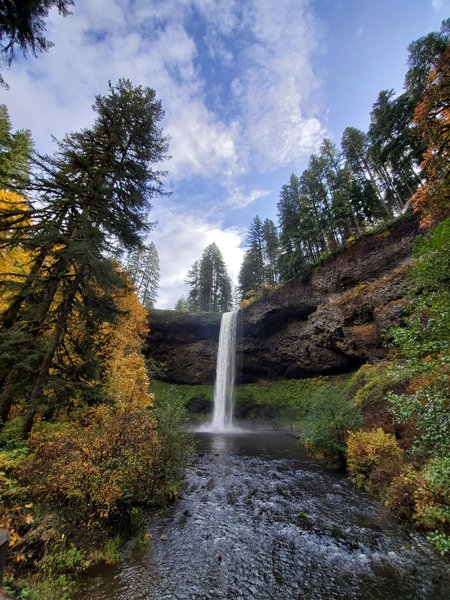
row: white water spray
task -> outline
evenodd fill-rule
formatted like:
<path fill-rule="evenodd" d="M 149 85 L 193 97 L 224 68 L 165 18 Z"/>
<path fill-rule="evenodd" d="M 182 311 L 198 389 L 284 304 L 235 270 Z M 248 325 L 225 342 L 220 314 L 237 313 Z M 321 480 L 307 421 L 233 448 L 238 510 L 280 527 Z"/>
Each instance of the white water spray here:
<path fill-rule="evenodd" d="M 217 359 L 216 372 L 216 379 L 214 391 L 214 408 L 212 422 L 202 429 L 203 431 L 218 432 L 234 431 L 236 429 L 232 425 L 233 413 L 234 389 L 236 366 L 236 343 L 237 333 L 238 311 L 223 313 L 221 321 Z"/>

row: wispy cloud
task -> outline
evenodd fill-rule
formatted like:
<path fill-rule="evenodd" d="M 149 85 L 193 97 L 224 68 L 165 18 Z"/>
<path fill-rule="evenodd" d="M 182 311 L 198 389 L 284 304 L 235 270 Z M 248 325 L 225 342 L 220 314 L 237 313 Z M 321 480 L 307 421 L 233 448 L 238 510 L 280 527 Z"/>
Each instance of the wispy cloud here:
<path fill-rule="evenodd" d="M 228 199 L 228 203 L 232 206 L 236 208 L 243 208 L 248 206 L 252 204 L 257 200 L 266 196 L 270 193 L 268 190 L 254 189 L 247 191 L 241 186 L 232 186 L 229 190 Z"/>
<path fill-rule="evenodd" d="M 225 171 L 238 176 L 250 163 L 264 170 L 288 164 L 316 147 L 323 133 L 314 98 L 320 84 L 311 66 L 311 55 L 317 48 L 317 26 L 305 0 L 279 0 L 276 12 L 270 0 L 220 2 L 216 0 L 167 0 L 163 3 L 146 0 L 127 1 L 123 0 L 77 0 L 71 16 L 64 20 L 54 12 L 48 22 L 48 36 L 56 44 L 48 55 L 16 64 L 7 75 L 12 92 L 1 92 L 2 100 L 13 99 L 11 110 L 13 120 L 30 127 L 39 146 L 49 148 L 50 132 L 58 137 L 89 123 L 91 119 L 90 107 L 94 95 L 105 90 L 108 80 L 126 76 L 135 82 L 151 85 L 162 99 L 166 113 L 165 130 L 171 137 L 171 176 L 180 178 L 199 173 L 212 174 Z M 227 90 L 239 112 L 231 118 L 226 106 L 223 112 L 211 110 L 205 99 L 209 83 L 200 73 L 206 47 L 209 59 L 220 67 L 232 69 L 236 75 Z M 200 38 L 193 34 L 193 21 L 203 23 L 206 34 Z"/>
<path fill-rule="evenodd" d="M 298 162 L 316 148 L 324 134 L 319 115 L 320 82 L 313 69 L 312 57 L 319 47 L 320 28 L 312 13 L 309 0 L 278 0 L 275 8 L 271 0 L 76 0 L 72 15 L 64 19 L 54 10 L 47 22 L 47 36 L 55 45 L 48 54 L 17 61 L 6 75 L 10 91 L 0 90 L 0 101 L 8 104 L 14 128 L 30 128 L 38 150 L 53 150 L 51 135 L 61 138 L 67 133 L 91 125 L 93 117 L 91 106 L 96 94 L 106 92 L 108 80 L 115 82 L 122 76 L 155 89 L 165 111 L 163 130 L 170 138 L 171 160 L 166 164 L 171 182 L 179 191 L 187 183 L 203 177 L 209 190 L 216 190 L 222 199 L 222 216 L 230 208 L 244 208 L 267 195 L 260 185 L 244 186 L 242 176 L 251 170 L 256 175 Z M 218 244 L 235 279 L 242 256 L 240 230 L 227 228 L 215 219 L 209 203 L 193 209 L 203 210 L 203 217 L 189 214 L 188 198 L 180 198 L 178 208 L 154 209 L 152 219 L 161 221 L 153 235 L 160 254 L 162 273 L 160 305 L 171 306 L 183 289 L 183 280 L 188 267 L 199 257 L 205 246 L 214 241 Z"/>
<path fill-rule="evenodd" d="M 244 141 L 247 145 L 251 163 L 263 170 L 284 166 L 316 149 L 324 134 L 324 129 L 318 117 L 319 106 L 316 95 L 320 88 L 320 82 L 312 67 L 312 53 L 318 50 L 320 28 L 309 9 L 309 2 L 282 0 L 277 3 L 276 11 L 271 0 L 260 0 L 254 3 L 244 3 L 248 10 L 244 22 L 252 40 L 242 50 L 245 60 L 239 76 L 233 84 L 237 102 L 240 106 L 244 125 Z"/>

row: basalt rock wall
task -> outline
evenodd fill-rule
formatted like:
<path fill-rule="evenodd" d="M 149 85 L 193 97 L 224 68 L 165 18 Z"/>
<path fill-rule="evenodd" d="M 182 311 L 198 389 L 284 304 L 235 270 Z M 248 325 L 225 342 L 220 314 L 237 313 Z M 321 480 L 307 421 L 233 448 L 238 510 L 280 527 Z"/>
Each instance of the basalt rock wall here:
<path fill-rule="evenodd" d="M 213 383 L 215 378 L 216 359 L 220 326 L 221 315 L 215 314 L 190 314 L 167 310 L 152 310 L 150 317 L 150 334 L 147 345 L 146 354 L 162 367 L 163 374 L 160 378 L 172 383 L 184 384 Z"/>
<path fill-rule="evenodd" d="M 345 372 L 354 369 L 364 362 L 385 358 L 387 350 L 383 345 L 381 330 L 399 323 L 408 283 L 406 273 L 417 231 L 417 220 L 405 218 L 384 232 L 367 236 L 349 245 L 314 269 L 308 275 L 290 282 L 241 311 L 240 324 L 242 339 L 238 356 L 242 381 L 249 382 L 265 379 L 284 379 Z M 221 315 L 191 315 L 167 311 L 153 311 L 150 317 L 151 334 L 148 343 L 148 354 L 157 361 L 163 361 L 167 365 L 166 380 L 176 383 L 213 383 L 215 375 L 215 364 Z"/>

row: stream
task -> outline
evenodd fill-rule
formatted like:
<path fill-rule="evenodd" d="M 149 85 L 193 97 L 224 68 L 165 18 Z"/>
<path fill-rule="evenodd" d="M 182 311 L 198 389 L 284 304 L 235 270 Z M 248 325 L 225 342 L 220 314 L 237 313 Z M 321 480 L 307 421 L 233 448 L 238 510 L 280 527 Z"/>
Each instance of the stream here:
<path fill-rule="evenodd" d="M 325 468 L 322 463 L 309 457 L 296 440 L 280 432 L 262 431 L 256 433 L 198 434 L 198 454 L 189 470 L 181 497 L 168 509 L 149 522 L 147 530 L 151 537 L 147 550 L 134 550 L 130 544 L 120 565 L 103 569 L 100 576 L 90 581 L 82 596 L 83 600 L 320 600 L 345 599 L 372 600 L 449 599 L 450 577 L 447 563 L 434 554 L 421 534 L 399 523 L 368 496 L 357 491 L 345 477 Z"/>

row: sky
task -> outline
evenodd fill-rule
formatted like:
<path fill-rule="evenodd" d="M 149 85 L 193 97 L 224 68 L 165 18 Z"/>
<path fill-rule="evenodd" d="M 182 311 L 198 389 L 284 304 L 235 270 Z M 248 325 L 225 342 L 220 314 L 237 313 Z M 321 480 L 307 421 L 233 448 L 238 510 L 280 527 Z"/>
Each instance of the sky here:
<path fill-rule="evenodd" d="M 406 68 L 408 43 L 439 28 L 443 19 L 450 17 L 450 0 L 76 0 L 71 15 L 64 19 L 54 10 L 47 20 L 47 37 L 55 46 L 46 54 L 17 59 L 4 74 L 10 90 L 0 89 L 0 102 L 7 105 L 14 129 L 29 129 L 39 152 L 52 152 L 55 148 L 52 136 L 62 140 L 65 134 L 90 126 L 95 118 L 91 107 L 95 96 L 106 92 L 109 79 L 114 83 L 121 77 L 154 89 L 166 113 L 162 125 L 169 142 L 170 159 L 158 166 L 167 170 L 166 189 L 171 195 L 154 199 L 150 218 L 157 223 L 148 237 L 158 248 L 161 277 L 157 308 L 173 308 L 177 299 L 189 290 L 184 282 L 189 267 L 212 241 L 220 248 L 232 279 L 236 282 L 245 248 L 247 227 L 256 215 L 277 221 L 277 202 L 281 188 L 293 173 L 300 175 L 325 136 L 338 144 L 344 129 L 351 125 L 367 131 L 371 108 L 381 89 L 392 89 L 401 94 Z"/>

